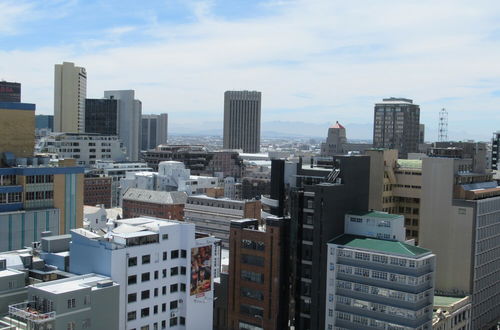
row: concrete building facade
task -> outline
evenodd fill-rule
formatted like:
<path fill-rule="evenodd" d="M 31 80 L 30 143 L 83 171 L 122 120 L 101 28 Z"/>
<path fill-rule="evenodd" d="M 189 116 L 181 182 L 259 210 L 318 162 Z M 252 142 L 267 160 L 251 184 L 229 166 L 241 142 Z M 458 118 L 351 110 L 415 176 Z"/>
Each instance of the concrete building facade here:
<path fill-rule="evenodd" d="M 85 133 L 85 107 L 87 74 L 85 68 L 76 66 L 70 62 L 63 62 L 63 64 L 55 64 L 54 87 L 54 132 L 81 133 Z"/>
<path fill-rule="evenodd" d="M 123 215 L 124 218 L 131 218 L 143 216 L 150 216 L 163 219 L 184 220 L 184 208 L 187 198 L 187 194 L 184 192 L 172 191 L 174 192 L 158 191 L 133 188 L 129 188 L 124 194 L 122 203 Z"/>
<path fill-rule="evenodd" d="M 0 102 L 0 116 L 2 119 L 0 122 L 0 153 L 10 152 L 16 157 L 22 158 L 33 156 L 35 140 L 35 104 L 12 102 Z"/>
<path fill-rule="evenodd" d="M 261 104 L 261 92 L 253 91 L 226 91 L 224 94 L 224 117 L 223 140 L 223 145 L 224 149 L 241 149 L 245 152 L 250 153 L 258 153 L 260 150 Z"/>
<path fill-rule="evenodd" d="M 397 149 L 399 152 L 399 158 L 407 158 L 408 153 L 418 152 L 419 134 L 420 109 L 418 105 L 414 104 L 412 100 L 403 98 L 387 98 L 380 102 L 375 104 L 374 113 L 373 148 L 380 148 Z"/>
<path fill-rule="evenodd" d="M 342 154 L 344 151 L 344 145 L 347 141 L 346 136 L 346 131 L 344 126 L 343 126 L 337 121 L 335 125 L 331 126 L 328 130 L 328 135 L 325 143 L 321 143 L 321 155 L 326 157 L 331 156 L 338 154 Z"/>
<path fill-rule="evenodd" d="M 158 145 L 163 144 L 167 144 L 168 136 L 168 113 L 163 113 L 158 115 L 150 114 L 152 115 L 142 115 L 141 124 L 141 150 L 146 150 L 155 149 Z"/>
<path fill-rule="evenodd" d="M 193 224 L 170 220 L 142 217 L 116 221 L 117 227 L 111 228 L 106 236 L 101 236 L 82 229 L 72 230 L 70 270 L 77 274 L 85 274 L 95 272 L 109 277 L 120 286 L 119 315 L 119 325 L 116 329 L 158 329 L 162 328 L 212 330 L 214 278 L 219 275 L 217 270 L 220 266 L 219 251 L 216 238 L 195 236 L 195 229 Z"/>
<path fill-rule="evenodd" d="M 123 144 L 126 149 L 127 156 L 129 161 L 137 161 L 139 158 L 140 149 L 141 125 L 142 105 L 141 101 L 135 99 L 135 90 L 116 90 L 114 91 L 104 91 L 104 98 L 106 99 L 117 100 L 118 104 L 118 135 Z"/>
<path fill-rule="evenodd" d="M 94 206 L 99 205 L 104 205 L 105 208 L 112 208 L 112 177 L 98 177 L 86 176 L 84 179 L 84 205 Z"/>

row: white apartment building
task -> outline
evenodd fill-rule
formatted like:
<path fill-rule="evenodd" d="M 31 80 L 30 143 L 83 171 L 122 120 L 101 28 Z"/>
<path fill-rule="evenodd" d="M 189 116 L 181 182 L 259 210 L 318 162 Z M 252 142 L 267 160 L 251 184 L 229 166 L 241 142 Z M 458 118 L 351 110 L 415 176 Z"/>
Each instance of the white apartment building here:
<path fill-rule="evenodd" d="M 122 144 L 117 136 L 105 136 L 98 134 L 87 133 L 83 134 L 73 133 L 53 133 L 40 139 L 35 149 L 38 153 L 50 154 L 55 159 L 61 159 L 72 158 L 76 159 L 78 165 L 89 167 L 94 166 L 98 160 L 103 160 L 124 161 L 127 156 Z"/>
<path fill-rule="evenodd" d="M 214 277 L 218 275 L 216 271 L 220 265 L 220 248 L 217 239 L 207 236 L 196 239 L 194 224 L 146 217 L 117 220 L 115 226 L 110 226 L 108 233 L 102 236 L 83 229 L 76 229 L 72 231 L 70 271 L 79 274 L 94 272 L 107 276 L 120 285 L 119 317 L 120 321 L 118 329 L 185 329 L 212 330 L 214 291 Z"/>
<path fill-rule="evenodd" d="M 432 330 L 435 262 L 435 255 L 428 250 L 393 239 L 381 239 L 375 237 L 385 237 L 388 228 L 398 229 L 388 235 L 404 237 L 403 220 L 398 217 L 390 219 L 391 215 L 379 212 L 371 212 L 369 216 L 347 215 L 345 219 L 345 234 L 328 241 L 325 323 L 325 330 L 342 329 L 367 329 L 371 328 L 409 330 Z M 387 227 L 385 221 L 395 221 L 394 225 Z M 378 221 L 378 225 L 372 225 L 372 221 Z"/>

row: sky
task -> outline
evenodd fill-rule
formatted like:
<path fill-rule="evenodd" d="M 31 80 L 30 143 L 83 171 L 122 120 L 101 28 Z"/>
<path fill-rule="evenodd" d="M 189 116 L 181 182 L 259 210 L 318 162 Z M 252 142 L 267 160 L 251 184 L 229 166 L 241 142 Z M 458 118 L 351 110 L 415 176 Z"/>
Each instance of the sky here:
<path fill-rule="evenodd" d="M 348 1 L 326 0 L 106 0 L 46 0 L 42 1 L 0 0 L 0 79 L 21 82 L 23 102 L 36 103 L 38 114 L 53 114 L 54 64 L 69 61 L 87 69 L 87 98 L 101 98 L 104 90 L 134 89 L 143 106 L 143 114 L 168 112 L 170 131 L 192 130 L 199 131 L 210 126 L 222 127 L 224 90 L 257 90 L 262 92 L 262 121 L 267 122 L 304 122 L 304 126 L 321 124 L 326 127 L 338 120 L 346 126 L 349 139 L 349 124 L 368 127 L 355 138 L 372 138 L 373 103 L 390 96 L 412 98 L 421 108 L 421 123 L 426 124 L 428 141 L 437 139 L 438 112 L 445 107 L 449 114 L 449 139 L 490 140 L 493 132 L 500 129 L 500 0 L 424 0 L 356 0 Z M 326 130 L 315 135 L 326 136 Z"/>

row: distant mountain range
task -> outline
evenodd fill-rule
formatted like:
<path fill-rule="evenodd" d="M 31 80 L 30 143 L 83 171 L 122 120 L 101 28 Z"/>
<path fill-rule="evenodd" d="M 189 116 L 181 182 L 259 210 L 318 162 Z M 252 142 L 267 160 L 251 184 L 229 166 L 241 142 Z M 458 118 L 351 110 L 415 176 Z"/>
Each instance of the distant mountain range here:
<path fill-rule="evenodd" d="M 269 122 L 263 122 L 261 129 L 262 137 L 266 137 L 270 138 L 277 137 L 288 137 L 326 139 L 330 123 L 322 123 L 320 124 L 294 121 L 271 121 Z M 221 122 L 203 122 L 199 127 L 176 125 L 169 127 L 169 134 L 178 135 L 193 135 L 191 136 L 205 135 L 222 136 L 223 128 Z M 372 136 L 372 125 L 368 123 L 364 124 L 345 124 L 348 140 L 371 140 Z"/>

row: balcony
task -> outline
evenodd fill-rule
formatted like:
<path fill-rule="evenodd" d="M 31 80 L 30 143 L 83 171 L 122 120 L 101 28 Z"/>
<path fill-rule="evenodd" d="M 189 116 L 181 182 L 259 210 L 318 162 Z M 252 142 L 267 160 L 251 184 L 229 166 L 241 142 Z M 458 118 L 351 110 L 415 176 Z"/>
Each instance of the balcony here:
<path fill-rule="evenodd" d="M 34 323 L 39 324 L 47 322 L 54 321 L 56 317 L 56 311 L 51 311 L 49 312 L 44 309 L 40 308 L 39 304 L 37 304 L 33 301 L 29 301 L 9 306 L 9 316 L 13 318 L 18 319 L 27 323 Z"/>

